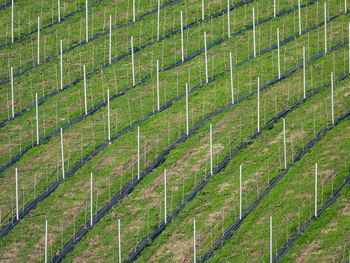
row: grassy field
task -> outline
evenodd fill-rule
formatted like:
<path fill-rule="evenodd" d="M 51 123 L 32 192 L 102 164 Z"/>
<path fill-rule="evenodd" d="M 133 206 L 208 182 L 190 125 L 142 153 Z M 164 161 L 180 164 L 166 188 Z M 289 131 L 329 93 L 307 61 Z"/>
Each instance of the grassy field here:
<path fill-rule="evenodd" d="M 164 220 L 164 170 L 167 169 L 167 215 L 175 214 L 154 240 L 136 257 L 139 262 L 176 262 L 193 260 L 193 220 L 196 220 L 197 260 L 213 248 L 214 242 L 233 224 L 240 222 L 239 227 L 210 258 L 210 262 L 252 262 L 269 260 L 269 215 L 273 216 L 273 249 L 276 255 L 300 225 L 313 215 L 313 164 L 319 162 L 319 195 L 318 204 L 321 208 L 349 174 L 348 154 L 349 150 L 348 119 L 331 126 L 331 71 L 334 75 L 334 119 L 349 113 L 349 14 L 344 12 L 344 0 L 327 0 L 327 28 L 324 24 L 324 3 L 316 0 L 301 1 L 301 35 L 298 22 L 298 0 L 278 1 L 275 19 L 272 1 L 231 2 L 229 39 L 227 24 L 227 1 L 206 1 L 203 21 L 200 0 L 160 1 L 160 40 L 157 42 L 157 1 L 136 1 L 138 19 L 132 24 L 132 1 L 103 0 L 89 3 L 90 42 L 85 43 L 85 18 L 84 1 L 69 2 L 60 17 L 79 10 L 61 23 L 42 29 L 42 64 L 36 65 L 36 32 L 1 49 L 0 78 L 6 82 L 10 65 L 14 65 L 15 74 L 27 69 L 27 73 L 14 76 L 15 112 L 29 108 L 11 120 L 11 86 L 8 82 L 1 85 L 0 119 L 8 121 L 0 128 L 0 166 L 9 165 L 0 175 L 0 228 L 8 227 L 13 219 L 16 223 L 5 236 L 0 237 L 0 261 L 44 261 L 44 224 L 48 220 L 48 259 L 64 253 L 66 262 L 118 262 L 117 220 L 121 219 L 122 235 L 122 259 L 127 260 L 129 256 Z M 285 262 L 331 260 L 339 261 L 347 259 L 349 252 L 349 234 L 346 226 L 348 186 L 343 187 L 340 197 L 309 225 L 286 255 L 277 260 Z M 36 29 L 35 18 L 41 12 L 44 26 L 58 19 L 54 2 L 29 4 L 19 0 L 14 5 L 23 15 L 16 25 L 16 36 Z M 90 173 L 93 173 L 93 215 L 98 215 L 108 207 L 108 213 L 96 222 L 82 238 L 74 241 L 76 232 L 90 226 Z M 285 110 L 288 169 L 282 179 L 270 189 L 270 182 L 284 169 L 282 119 L 279 113 Z M 258 198 L 259 203 L 243 220 L 239 221 L 239 165 L 243 164 L 243 209 L 244 213 Z M 23 219 L 16 221 L 15 168 L 19 170 L 19 211 L 35 201 L 35 207 L 26 212 Z M 298 152 L 324 128 L 329 129 L 309 151 L 294 163 Z M 62 38 L 64 43 L 64 89 L 60 91 L 59 62 L 59 42 Z M 48 96 L 39 106 L 40 145 L 36 145 L 35 92 L 41 98 Z M 0 10 L 0 23 L 6 24 L 0 43 L 8 41 L 9 7 Z M 109 14 L 113 18 L 112 43 L 112 63 L 108 64 Z M 131 35 L 134 39 L 135 55 L 135 86 L 132 80 L 130 45 Z M 82 76 L 83 64 L 87 72 L 87 107 L 90 114 L 84 114 L 84 82 Z M 110 91 L 111 129 L 112 141 L 108 143 L 107 90 Z M 185 62 L 181 60 L 180 10 L 183 14 Z M 209 125 L 213 126 L 213 157 L 214 175 L 210 174 L 210 140 Z M 252 8 L 256 16 L 256 43 L 257 57 L 253 56 Z M 62 181 L 61 142 L 59 130 L 63 125 L 65 178 Z M 261 132 L 257 133 L 257 99 L 258 77 L 260 81 L 260 122 Z M 186 136 L 186 82 L 189 88 L 189 136 Z M 306 51 L 306 97 L 303 101 L 303 46 Z M 140 169 L 143 180 L 138 180 L 137 130 L 140 126 Z M 233 57 L 234 105 L 232 101 L 229 52 Z M 206 31 L 209 80 L 206 84 L 204 37 Z M 281 79 L 278 78 L 277 28 L 279 29 Z M 76 242 L 73 250 L 68 253 L 63 249 L 69 240 Z M 8 165 L 14 156 L 23 152 L 26 147 L 31 147 L 15 163 Z M 135 185 L 129 193 L 120 192 L 132 181 Z M 160 65 L 158 99 L 156 60 Z M 120 195 L 124 197 L 110 208 L 109 203 Z M 260 200 L 258 196 L 266 190 L 270 192 Z M 327 32 L 327 53 L 325 47 L 324 32 Z M 49 195 L 42 200 L 37 199 L 48 191 Z M 194 190 L 203 183 L 201 191 Z"/>

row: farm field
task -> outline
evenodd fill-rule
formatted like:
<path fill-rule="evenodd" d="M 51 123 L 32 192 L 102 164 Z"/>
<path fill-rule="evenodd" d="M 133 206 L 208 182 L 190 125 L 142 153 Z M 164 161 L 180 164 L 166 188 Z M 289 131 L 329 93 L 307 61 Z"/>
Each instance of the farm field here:
<path fill-rule="evenodd" d="M 348 262 L 350 258 L 350 162 L 350 13 L 348 0 L 147 0 L 53 0 L 49 1 L 3 0 L 0 6 L 0 262 L 293 262 Z"/>

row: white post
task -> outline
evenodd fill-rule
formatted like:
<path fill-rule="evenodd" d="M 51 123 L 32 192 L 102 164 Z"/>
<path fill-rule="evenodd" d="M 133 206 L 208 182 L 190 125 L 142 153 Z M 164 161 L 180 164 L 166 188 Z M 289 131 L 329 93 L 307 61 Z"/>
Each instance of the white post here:
<path fill-rule="evenodd" d="M 40 18 L 38 15 L 38 20 L 37 35 L 38 33 L 37 40 L 37 63 L 39 66 L 40 62 Z"/>
<path fill-rule="evenodd" d="M 318 192 L 317 188 L 318 182 L 317 183 L 318 177 L 318 165 L 319 164 L 315 163 L 315 194 L 314 192 L 315 196 L 314 212 L 314 216 L 317 217 L 318 217 L 317 206 L 317 190 Z"/>
<path fill-rule="evenodd" d="M 242 217 L 242 164 L 240 164 L 240 168 L 239 183 L 239 218 L 241 221 Z"/>
<path fill-rule="evenodd" d="M 164 173 L 164 223 L 167 224 L 167 173 L 165 168 Z"/>
<path fill-rule="evenodd" d="M 306 99 L 306 50 L 304 45 L 303 48 L 303 98 Z"/>
<path fill-rule="evenodd" d="M 39 123 L 38 108 L 38 95 L 36 92 L 36 132 L 37 140 L 37 144 L 38 146 L 40 142 L 39 135 Z"/>
<path fill-rule="evenodd" d="M 65 178 L 65 174 L 64 159 L 64 153 L 63 138 L 63 131 L 61 126 L 60 130 L 61 140 L 61 154 L 62 170 L 62 176 L 64 180 Z"/>
<path fill-rule="evenodd" d="M 45 263 L 49 262 L 48 261 L 48 222 L 46 219 L 45 224 Z"/>
<path fill-rule="evenodd" d="M 184 62 L 184 39 L 183 24 L 183 14 L 181 9 L 180 13 L 181 31 L 181 48 L 182 62 Z"/>
<path fill-rule="evenodd" d="M 206 79 L 206 83 L 208 83 L 208 66 L 207 53 L 207 49 L 206 34 L 206 30 L 204 33 L 204 43 L 205 59 L 205 69 Z"/>
<path fill-rule="evenodd" d="M 327 6 L 325 1 L 324 6 L 324 33 L 325 49 L 325 53 L 327 53 Z"/>
<path fill-rule="evenodd" d="M 256 39 L 255 24 L 255 8 L 253 8 L 253 44 L 254 58 L 256 58 Z"/>
<path fill-rule="evenodd" d="M 260 77 L 258 77 L 258 81 L 257 94 L 257 131 L 260 132 Z"/>
<path fill-rule="evenodd" d="M 213 147 L 212 143 L 213 145 L 212 130 L 212 124 L 210 124 L 210 174 L 213 175 Z"/>
<path fill-rule="evenodd" d="M 270 216 L 270 263 L 274 262 L 273 261 L 273 235 L 272 220 L 272 216 Z"/>
<path fill-rule="evenodd" d="M 334 75 L 332 71 L 331 74 L 331 108 L 332 120 L 332 124 L 333 126 L 335 121 L 334 118 Z"/>
<path fill-rule="evenodd" d="M 186 83 L 186 134 L 188 137 L 189 133 L 189 107 L 188 103 L 189 105 L 188 99 L 189 101 L 188 94 L 188 83 Z"/>
<path fill-rule="evenodd" d="M 94 225 L 93 224 L 93 174 L 91 171 L 90 178 L 90 226 Z"/>
<path fill-rule="evenodd" d="M 233 74 L 233 64 L 232 53 L 231 51 L 229 55 L 230 61 L 230 74 L 231 90 L 231 103 L 234 104 L 234 89 Z"/>
<path fill-rule="evenodd" d="M 157 15 L 157 41 L 159 41 L 160 37 L 160 0 L 158 0 L 158 4 Z"/>
<path fill-rule="evenodd" d="M 280 60 L 280 41 L 279 32 L 279 28 L 277 28 L 277 43 L 278 59 L 278 79 L 282 78 L 281 77 L 281 73 Z"/>
<path fill-rule="evenodd" d="M 18 188 L 18 170 L 19 169 L 15 168 L 15 178 L 16 190 L 15 188 L 16 192 L 16 218 L 18 222 L 19 219 L 19 200 L 18 191 L 19 193 Z"/>
<path fill-rule="evenodd" d="M 89 37 L 88 30 L 88 0 L 86 0 L 85 8 L 86 14 L 86 42 L 88 42 L 88 35 Z"/>
<path fill-rule="evenodd" d="M 276 0 L 274 0 L 274 18 L 276 18 Z"/>
<path fill-rule="evenodd" d="M 84 102 L 85 114 L 86 116 L 88 112 L 87 97 L 87 90 L 86 75 L 86 67 L 87 66 L 83 65 L 83 70 L 84 86 Z"/>
<path fill-rule="evenodd" d="M 287 169 L 287 151 L 286 147 L 287 149 L 286 144 L 286 125 L 285 118 L 283 118 L 283 132 L 284 148 L 284 162 L 285 166 L 284 164 L 285 167 L 283 168 Z"/>
<path fill-rule="evenodd" d="M 110 93 L 108 88 L 107 90 L 107 108 L 108 112 L 107 116 L 108 128 L 108 140 L 110 143 L 111 139 L 111 130 L 110 115 Z"/>
<path fill-rule="evenodd" d="M 350 23 L 349 21 L 348 28 L 348 44 L 349 50 L 348 51 L 349 55 L 348 53 L 348 58 L 349 62 L 348 60 L 349 66 L 349 74 L 350 72 Z"/>
<path fill-rule="evenodd" d="M 157 97 L 157 108 L 159 112 L 160 108 L 160 94 L 159 79 L 159 60 L 156 61 L 157 73 L 156 75 L 157 79 L 156 87 Z"/>
<path fill-rule="evenodd" d="M 133 36 L 131 36 L 131 50 L 132 66 L 132 77 L 133 85 L 134 87 L 136 83 L 135 82 L 135 76 L 134 61 L 134 49 Z"/>
<path fill-rule="evenodd" d="M 64 41 L 60 40 L 60 87 L 62 91 L 63 88 L 63 42 Z"/>
<path fill-rule="evenodd" d="M 204 0 L 202 0 L 202 20 L 206 19 L 205 18 L 205 11 L 204 4 Z"/>
<path fill-rule="evenodd" d="M 136 20 L 136 5 L 135 7 L 136 3 L 135 5 L 135 0 L 133 0 L 133 20 L 131 21 L 135 22 Z"/>
<path fill-rule="evenodd" d="M 298 0 L 298 13 L 299 27 L 299 34 L 300 36 L 302 32 L 300 31 L 302 31 L 301 18 L 301 5 L 300 0 Z"/>
<path fill-rule="evenodd" d="M 112 62 L 112 17 L 110 14 L 109 29 L 109 64 L 113 63 Z"/>
<path fill-rule="evenodd" d="M 194 218 L 193 223 L 193 241 L 194 257 L 194 263 L 196 263 L 196 222 Z"/>
<path fill-rule="evenodd" d="M 138 172 L 137 170 L 138 174 L 138 180 L 140 180 L 140 128 L 138 125 L 138 131 L 137 146 L 137 156 L 138 164 L 137 162 Z"/>
<path fill-rule="evenodd" d="M 10 72 L 11 88 L 11 100 L 12 106 L 11 104 L 12 108 L 12 118 L 14 118 L 14 113 L 15 115 L 14 108 L 14 87 L 13 72 L 13 68 L 11 65 Z"/>
<path fill-rule="evenodd" d="M 230 24 L 230 0 L 227 0 L 227 16 L 228 32 L 228 37 L 229 39 L 231 35 Z"/>
<path fill-rule="evenodd" d="M 61 20 L 60 7 L 60 0 L 57 1 L 58 15 L 58 21 L 60 24 Z"/>
<path fill-rule="evenodd" d="M 121 226 L 120 219 L 118 219 L 118 253 L 119 263 L 123 262 L 122 261 L 121 256 Z"/>
<path fill-rule="evenodd" d="M 12 0 L 11 7 L 11 42 L 14 43 L 14 0 Z"/>

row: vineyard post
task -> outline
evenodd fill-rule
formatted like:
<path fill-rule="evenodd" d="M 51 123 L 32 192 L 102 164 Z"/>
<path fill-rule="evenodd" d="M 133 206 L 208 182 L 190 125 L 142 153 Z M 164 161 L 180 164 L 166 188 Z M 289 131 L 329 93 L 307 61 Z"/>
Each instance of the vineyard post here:
<path fill-rule="evenodd" d="M 213 137 L 212 130 L 212 124 L 210 124 L 210 174 L 213 175 L 213 140 L 212 135 Z"/>
<path fill-rule="evenodd" d="M 240 164 L 239 171 L 240 169 L 239 180 L 239 218 L 241 221 L 242 217 L 242 164 Z"/>
<path fill-rule="evenodd" d="M 156 68 L 157 66 L 156 71 L 157 69 L 156 76 L 157 80 L 156 84 L 157 100 L 157 108 L 159 112 L 160 108 L 160 94 L 159 79 L 159 60 L 157 60 L 156 63 Z"/>
<path fill-rule="evenodd" d="M 270 216 L 270 263 L 273 263 L 273 235 L 272 220 L 272 216 Z"/>
<path fill-rule="evenodd" d="M 314 196 L 315 200 L 314 203 L 315 201 L 314 206 L 314 214 L 316 218 L 318 216 L 317 207 L 317 186 L 318 182 L 317 184 L 318 176 L 318 165 L 319 164 L 315 163 L 315 191 Z"/>
<path fill-rule="evenodd" d="M 202 20 L 206 19 L 205 18 L 205 13 L 204 0 L 202 0 Z"/>
<path fill-rule="evenodd" d="M 348 28 L 348 53 L 349 67 L 349 74 L 350 72 L 350 23 L 349 21 Z"/>
<path fill-rule="evenodd" d="M 278 79 L 282 78 L 281 77 L 281 68 L 280 63 L 281 65 L 280 60 L 280 41 L 279 32 L 279 28 L 277 28 L 277 44 L 278 60 Z"/>
<path fill-rule="evenodd" d="M 133 0 L 133 20 L 131 21 L 135 22 L 136 20 L 136 9 L 135 11 L 136 7 L 135 4 L 135 0 Z"/>
<path fill-rule="evenodd" d="M 274 0 L 273 4 L 274 2 L 274 7 L 273 5 L 274 9 L 273 8 L 274 11 L 274 18 L 276 18 L 276 0 Z"/>
<path fill-rule="evenodd" d="M 344 13 L 347 14 L 347 0 L 344 0 Z"/>
<path fill-rule="evenodd" d="M 138 170 L 137 173 L 138 171 L 138 180 L 140 180 L 140 128 L 138 125 L 138 130 L 137 145 L 137 158 L 138 162 L 137 166 Z"/>
<path fill-rule="evenodd" d="M 256 58 L 256 34 L 255 30 L 256 32 L 255 27 L 255 9 L 254 7 L 252 11 L 253 13 L 253 44 L 254 58 Z"/>
<path fill-rule="evenodd" d="M 60 40 L 60 88 L 62 91 L 63 87 L 63 42 L 64 41 Z"/>
<path fill-rule="evenodd" d="M 37 63 L 39 66 L 40 62 L 40 16 L 38 16 L 37 22 L 38 20 L 37 32 L 38 36 L 37 34 Z"/>
<path fill-rule="evenodd" d="M 228 33 L 228 37 L 229 39 L 231 35 L 230 24 L 230 0 L 227 0 L 227 16 L 229 17 L 227 17 Z"/>
<path fill-rule="evenodd" d="M 303 98 L 306 99 L 306 50 L 304 45 L 303 48 Z"/>
<path fill-rule="evenodd" d="M 334 75 L 332 71 L 331 74 L 331 107 L 332 121 L 332 125 L 336 124 L 335 123 L 334 116 Z"/>
<path fill-rule="evenodd" d="M 260 78 L 258 75 L 258 79 L 257 82 L 258 80 L 257 93 L 257 131 L 260 132 Z"/>
<path fill-rule="evenodd" d="M 86 67 L 87 66 L 83 65 L 83 71 L 84 87 L 84 101 L 85 115 L 89 114 L 88 113 L 87 98 L 87 90 L 86 75 Z"/>
<path fill-rule="evenodd" d="M 230 74 L 231 90 L 231 103 L 234 104 L 234 90 L 233 75 L 233 66 L 232 53 L 231 51 L 229 55 L 230 59 Z"/>
<path fill-rule="evenodd" d="M 14 43 L 14 0 L 12 0 L 11 5 L 11 43 Z"/>
<path fill-rule="evenodd" d="M 134 61 L 134 49 L 133 36 L 131 36 L 131 50 L 132 66 L 132 77 L 133 85 L 134 87 L 136 83 L 135 82 L 135 76 Z"/>
<path fill-rule="evenodd" d="M 16 219 L 19 220 L 19 200 L 18 191 L 19 193 L 18 188 L 18 170 L 19 169 L 15 168 L 15 178 L 16 190 L 15 188 L 16 192 Z"/>
<path fill-rule="evenodd" d="M 165 168 L 164 173 L 164 223 L 167 224 L 167 172 Z"/>
<path fill-rule="evenodd" d="M 196 222 L 194 218 L 193 223 L 193 245 L 194 253 L 193 258 L 194 256 L 193 260 L 194 258 L 194 263 L 196 263 Z"/>
<path fill-rule="evenodd" d="M 186 83 L 186 135 L 189 136 L 189 104 L 188 106 L 189 101 L 187 100 L 189 100 L 188 95 L 188 83 Z"/>
<path fill-rule="evenodd" d="M 158 0 L 157 16 L 157 41 L 159 41 L 160 37 L 160 0 Z"/>
<path fill-rule="evenodd" d="M 60 0 L 57 0 L 57 4 L 58 16 L 58 21 L 60 24 L 61 20 L 60 5 Z"/>
<path fill-rule="evenodd" d="M 12 106 L 11 104 L 12 108 L 12 118 L 14 118 L 14 112 L 15 114 L 14 109 L 14 87 L 13 72 L 13 68 L 11 65 L 10 71 L 11 87 L 11 98 Z"/>
<path fill-rule="evenodd" d="M 112 62 L 112 17 L 110 14 L 109 29 L 109 64 L 113 63 Z"/>
<path fill-rule="evenodd" d="M 37 140 L 37 144 L 38 146 L 40 142 L 39 135 L 39 123 L 38 108 L 38 95 L 36 92 L 36 102 L 35 100 L 36 108 L 36 134 Z"/>
<path fill-rule="evenodd" d="M 118 219 L 118 253 L 119 263 L 121 263 L 122 262 L 121 257 L 121 226 L 120 219 Z"/>
<path fill-rule="evenodd" d="M 62 176 L 64 180 L 65 178 L 65 174 L 64 159 L 64 151 L 63 136 L 63 130 L 61 126 L 60 130 L 61 142 L 61 155 L 62 171 Z"/>
<path fill-rule="evenodd" d="M 283 134 L 284 150 L 284 168 L 287 169 L 287 151 L 286 147 L 287 149 L 286 144 L 286 125 L 285 118 L 283 118 Z"/>
<path fill-rule="evenodd" d="M 299 36 L 301 35 L 302 31 L 301 16 L 301 4 L 300 0 L 298 0 L 298 15 L 299 31 Z"/>
<path fill-rule="evenodd" d="M 86 42 L 88 42 L 88 0 L 86 0 L 85 8 L 86 18 Z"/>
<path fill-rule="evenodd" d="M 327 53 L 327 48 L 328 50 L 327 45 L 327 5 L 325 1 L 324 6 L 324 38 L 325 44 L 324 42 L 325 47 L 324 45 L 325 49 L 325 53 Z"/>
<path fill-rule="evenodd" d="M 208 85 L 208 66 L 207 51 L 207 47 L 206 34 L 206 30 L 204 33 L 204 43 L 205 59 L 205 70 L 206 82 Z"/>
<path fill-rule="evenodd" d="M 94 225 L 93 224 L 93 174 L 91 171 L 90 176 L 90 226 Z"/>
<path fill-rule="evenodd" d="M 45 263 L 49 262 L 48 261 L 48 222 L 46 219 L 45 224 Z"/>
<path fill-rule="evenodd" d="M 111 130 L 110 115 L 110 93 L 108 88 L 107 90 L 107 108 L 108 112 L 107 116 L 108 128 L 108 140 L 110 143 L 111 139 Z"/>
<path fill-rule="evenodd" d="M 180 13 L 181 31 L 181 50 L 182 62 L 184 62 L 184 38 L 183 23 L 183 14 L 181 9 Z"/>

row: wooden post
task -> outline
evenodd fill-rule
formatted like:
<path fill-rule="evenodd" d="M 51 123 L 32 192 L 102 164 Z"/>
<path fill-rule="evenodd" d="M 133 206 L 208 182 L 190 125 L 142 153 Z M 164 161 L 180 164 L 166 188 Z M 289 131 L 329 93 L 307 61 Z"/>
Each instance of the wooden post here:
<path fill-rule="evenodd" d="M 90 178 L 90 226 L 94 225 L 93 224 L 93 174 L 91 171 Z"/>
<path fill-rule="evenodd" d="M 231 35 L 230 24 L 230 0 L 227 0 L 227 16 L 228 32 L 228 37 L 229 39 Z"/>
<path fill-rule="evenodd" d="M 204 0 L 202 0 L 202 20 L 206 19 L 205 18 L 205 13 Z"/>
<path fill-rule="evenodd" d="M 160 37 L 160 0 L 158 0 L 157 16 L 157 41 L 159 41 Z"/>
<path fill-rule="evenodd" d="M 270 263 L 273 263 L 273 235 L 272 220 L 272 216 L 270 216 Z"/>
<path fill-rule="evenodd" d="M 160 94 L 159 79 L 159 60 L 156 61 L 157 73 L 156 75 L 157 79 L 156 87 L 157 97 L 157 108 L 159 112 L 160 108 Z"/>
<path fill-rule="evenodd" d="M 111 129 L 110 114 L 110 93 L 108 88 L 107 90 L 107 108 L 108 112 L 107 116 L 108 128 L 108 140 L 110 143 L 111 139 Z"/>
<path fill-rule="evenodd" d="M 87 90 L 86 75 L 86 67 L 87 66 L 83 65 L 83 70 L 84 86 L 84 102 L 85 114 L 86 116 L 88 112 L 87 97 Z"/>
<path fill-rule="evenodd" d="M 63 42 L 64 41 L 60 40 L 60 88 L 62 91 L 63 87 Z"/>
<path fill-rule="evenodd" d="M 137 165 L 138 169 L 137 173 L 138 171 L 138 180 L 140 180 L 140 128 L 138 125 L 138 135 L 137 142 L 138 140 L 137 147 L 137 157 L 138 163 Z"/>
<path fill-rule="evenodd" d="M 258 81 L 257 94 L 257 131 L 260 132 L 260 77 L 258 77 Z"/>
<path fill-rule="evenodd" d="M 19 198 L 18 191 L 19 193 L 18 188 L 19 188 L 18 185 L 18 170 L 19 169 L 15 168 L 15 181 L 16 189 L 15 187 L 16 195 L 16 218 L 18 222 L 19 218 Z"/>
<path fill-rule="evenodd" d="M 284 148 L 284 168 L 287 169 L 287 151 L 286 147 L 287 149 L 286 144 L 286 125 L 285 118 L 283 118 L 283 132 Z"/>
<path fill-rule="evenodd" d="M 276 18 L 276 0 L 274 0 L 274 18 Z"/>
<path fill-rule="evenodd" d="M 331 107 L 332 121 L 332 125 L 336 124 L 335 123 L 334 112 L 334 75 L 332 71 L 331 74 Z"/>
<path fill-rule="evenodd" d="M 318 188 L 317 190 L 318 181 L 317 183 L 318 179 L 318 165 L 319 164 L 315 163 L 315 191 L 314 189 L 315 193 L 314 191 L 315 196 L 313 197 L 315 197 L 314 210 L 314 216 L 317 217 L 318 217 L 317 206 L 317 194 Z"/>
<path fill-rule="evenodd" d="M 255 8 L 253 8 L 253 44 L 254 58 L 256 58 L 256 37 L 255 22 Z"/>
<path fill-rule="evenodd" d="M 11 5 L 11 43 L 14 43 L 14 0 L 12 0 Z"/>
<path fill-rule="evenodd" d="M 109 29 L 109 64 L 113 63 L 112 62 L 112 17 L 110 14 Z"/>
<path fill-rule="evenodd" d="M 64 180 L 65 178 L 65 174 L 64 159 L 64 152 L 63 137 L 63 130 L 61 126 L 60 130 L 61 140 L 61 155 L 62 171 L 62 176 Z"/>
<path fill-rule="evenodd" d="M 10 72 L 11 88 L 11 102 L 12 106 L 11 104 L 12 108 L 12 118 L 14 118 L 15 111 L 14 108 L 14 87 L 13 72 L 13 68 L 11 65 Z"/>
<path fill-rule="evenodd" d="M 188 83 L 186 83 L 186 135 L 189 136 L 189 107 L 188 103 L 189 105 L 188 87 Z"/>
<path fill-rule="evenodd" d="M 277 28 L 277 43 L 278 59 L 278 79 L 282 78 L 281 77 L 281 73 L 280 60 L 280 41 L 279 32 L 279 28 Z"/>
<path fill-rule="evenodd" d="M 121 254 L 121 226 L 120 219 L 118 219 L 118 253 L 119 263 L 122 263 Z"/>
<path fill-rule="evenodd" d="M 212 132 L 212 124 L 210 124 L 210 174 L 213 175 L 213 140 L 212 135 L 213 137 Z"/>
<path fill-rule="evenodd" d="M 303 46 L 303 98 L 306 99 L 306 53 L 305 46 Z"/>
<path fill-rule="evenodd" d="M 58 21 L 60 24 L 61 20 L 60 7 L 60 0 L 57 0 L 57 4 L 58 14 Z"/>
<path fill-rule="evenodd" d="M 38 95 L 36 92 L 36 103 L 35 101 L 36 107 L 36 134 L 37 140 L 37 144 L 38 146 L 40 142 L 39 135 L 39 124 L 38 109 Z"/>
<path fill-rule="evenodd" d="M 45 263 L 49 262 L 48 261 L 48 222 L 46 219 L 45 224 Z"/>
<path fill-rule="evenodd" d="M 136 11 L 135 0 L 133 0 L 133 20 L 131 21 L 135 22 L 136 20 Z"/>
<path fill-rule="evenodd" d="M 301 4 L 300 0 L 298 0 L 298 15 L 299 29 L 299 36 L 301 35 L 302 31 L 301 16 Z"/>
<path fill-rule="evenodd" d="M 86 42 L 88 42 L 89 35 L 88 28 L 88 0 L 86 0 L 85 9 L 86 13 L 85 11 L 86 15 Z"/>
<path fill-rule="evenodd" d="M 38 15 L 38 20 L 37 35 L 38 33 L 37 40 L 37 63 L 39 66 L 40 62 L 40 18 Z"/>
<path fill-rule="evenodd" d="M 206 30 L 204 33 L 204 43 L 205 59 L 205 70 L 206 82 L 208 85 L 208 64 L 207 53 L 207 49 L 206 34 Z"/>
<path fill-rule="evenodd" d="M 180 20 L 181 26 L 180 24 L 181 28 L 181 48 L 182 62 L 184 62 L 184 38 L 183 23 L 183 14 L 181 9 L 180 14 L 180 18 L 181 22 Z"/>
<path fill-rule="evenodd" d="M 134 49 L 133 36 L 131 36 L 131 50 L 132 66 L 132 76 L 133 86 L 135 86 L 136 85 L 135 80 L 135 76 L 134 61 Z"/>
<path fill-rule="evenodd" d="M 326 54 L 328 50 L 327 45 L 327 5 L 325 1 L 324 6 L 324 37 L 325 45 L 324 43 L 325 47 L 325 52 Z"/>
<path fill-rule="evenodd" d="M 233 74 L 233 64 L 232 53 L 231 51 L 229 55 L 230 61 L 230 74 L 231 90 L 231 103 L 234 104 L 234 89 Z"/>
<path fill-rule="evenodd" d="M 240 168 L 239 183 L 239 218 L 241 221 L 242 217 L 242 164 L 240 164 Z"/>
<path fill-rule="evenodd" d="M 194 263 L 196 263 L 196 222 L 194 218 L 193 223 L 193 241 L 194 257 Z"/>
<path fill-rule="evenodd" d="M 164 223 L 167 224 L 167 173 L 165 168 L 164 173 Z"/>

